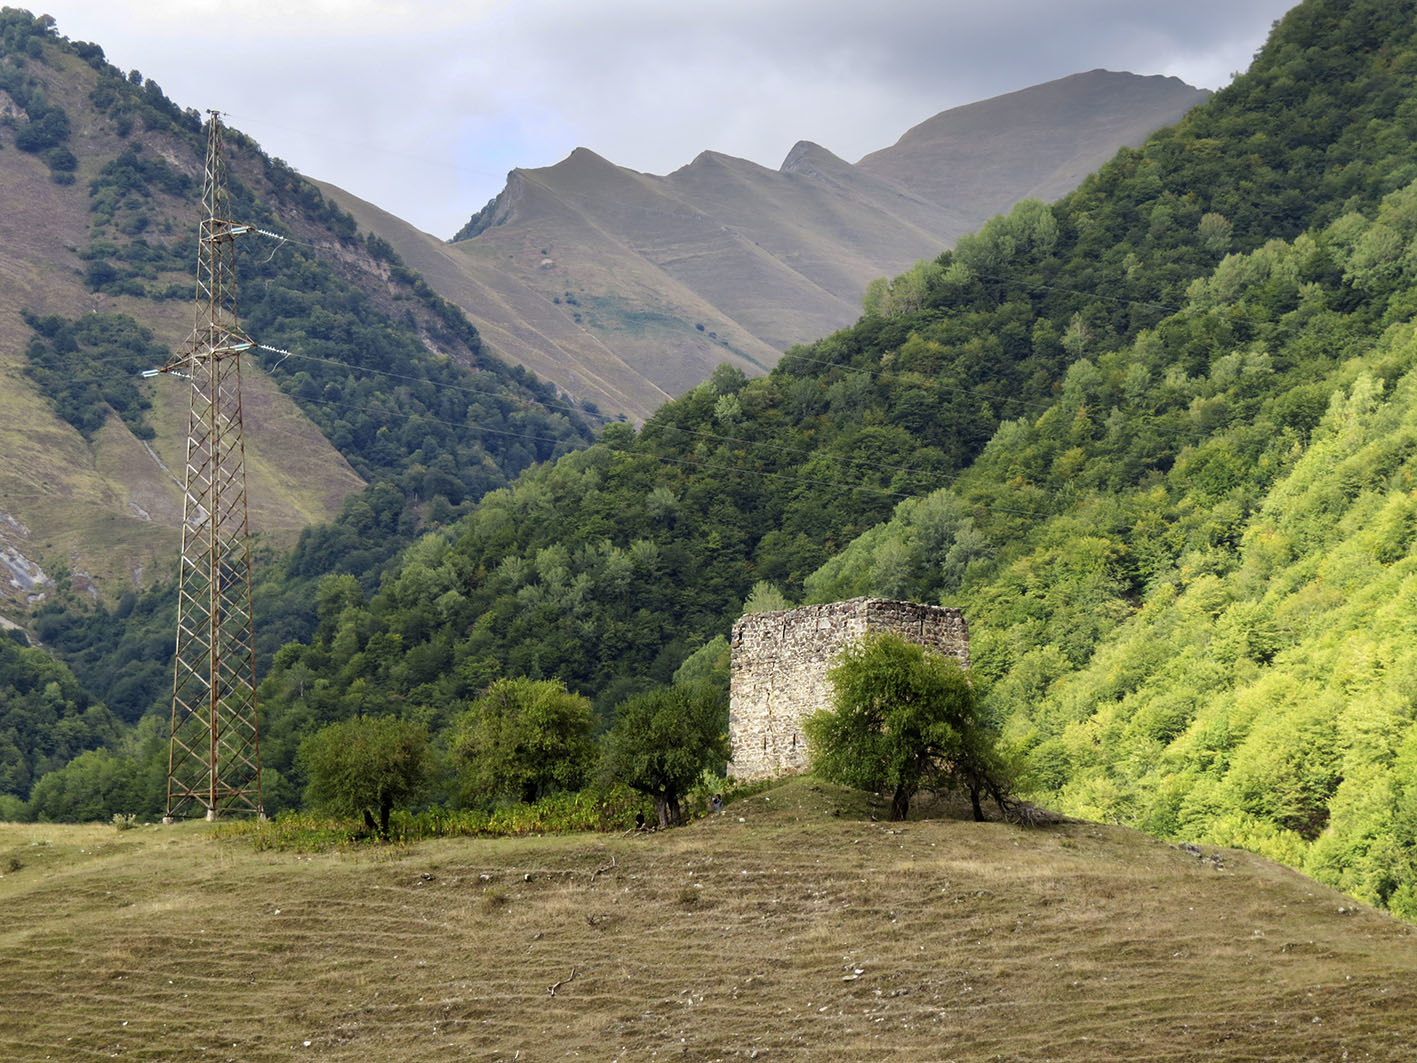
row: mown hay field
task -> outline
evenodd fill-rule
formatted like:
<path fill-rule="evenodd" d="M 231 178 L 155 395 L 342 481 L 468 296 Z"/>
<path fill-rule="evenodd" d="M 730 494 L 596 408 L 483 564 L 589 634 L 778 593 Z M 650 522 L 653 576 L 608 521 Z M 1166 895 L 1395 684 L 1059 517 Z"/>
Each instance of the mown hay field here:
<path fill-rule="evenodd" d="M 318 854 L 260 852 L 201 823 L 117 831 L 111 826 L 0 824 L 0 1060 L 319 1061 L 616 1059 L 1127 1060 L 1417 1059 L 1417 930 L 1265 860 L 1232 850 L 1194 854 L 1123 829 L 1078 822 L 1033 829 L 944 818 L 893 824 L 872 819 L 868 798 L 802 779 L 736 802 L 686 828 L 665 833 L 456 840 Z"/>

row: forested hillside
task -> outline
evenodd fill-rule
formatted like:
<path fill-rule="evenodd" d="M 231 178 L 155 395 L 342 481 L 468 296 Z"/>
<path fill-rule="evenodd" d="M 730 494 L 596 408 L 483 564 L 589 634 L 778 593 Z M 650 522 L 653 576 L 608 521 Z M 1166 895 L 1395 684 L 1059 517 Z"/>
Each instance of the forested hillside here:
<path fill-rule="evenodd" d="M 1374 338 L 1383 317 L 1374 294 L 1356 284 L 1325 234 L 1332 221 L 1349 236 L 1412 171 L 1410 135 L 1417 109 L 1402 71 L 1404 13 L 1360 4 L 1339 21 L 1320 3 L 1299 8 L 1286 20 L 1252 71 L 1177 128 L 1114 160 L 1075 194 L 1052 207 L 1027 203 L 940 259 L 876 292 L 859 326 L 790 352 L 772 375 L 749 382 L 730 369 L 659 411 L 640 432 L 614 425 L 594 448 L 523 477 L 510 491 L 494 493 L 456 530 L 420 545 L 371 611 L 427 610 L 446 591 L 459 616 L 426 614 L 402 638 L 415 643 L 442 629 L 464 647 L 484 647 L 498 667 L 542 670 L 599 692 L 619 673 L 663 678 L 685 651 L 722 630 L 755 581 L 768 580 L 798 598 L 809 574 L 901 500 L 948 484 L 983 451 L 988 460 L 971 476 L 987 500 L 934 523 L 924 555 L 949 554 L 961 576 L 1075 500 L 1013 470 L 991 479 L 996 454 L 1023 461 L 1018 436 L 1066 421 L 1070 447 L 1052 471 L 1073 496 L 1090 480 L 1113 491 L 1162 481 L 1177 463 L 1197 477 L 1218 450 L 1242 470 L 1251 464 L 1224 433 L 1246 429 L 1268 445 L 1276 424 L 1302 444 L 1323 413 L 1334 383 L 1323 377 L 1344 360 L 1332 337 Z M 1209 290 L 1255 300 L 1276 323 L 1262 335 L 1264 320 L 1197 304 Z M 1249 275 L 1280 254 L 1274 239 L 1294 240 L 1291 292 L 1267 274 L 1258 289 Z M 1114 363 L 1124 365 L 1122 385 L 1144 418 L 1090 395 Z M 1310 336 L 1289 356 L 1277 347 L 1313 315 L 1323 342 Z M 1366 51 L 1348 21 L 1370 22 L 1381 15 L 1391 23 L 1369 33 Z M 1092 435 L 1112 443 L 1107 462 L 1090 462 Z M 1352 125 L 1327 119 L 1339 98 Z M 528 606 L 547 610 L 519 631 Z M 1311 165 L 1290 165 L 1288 142 Z M 436 594 L 414 586 L 432 571 Z M 917 588 L 931 596 L 958 589 L 953 585 Z M 1295 302 L 1299 290 L 1322 307 Z M 1274 423 L 1255 423 L 1271 407 Z"/>
<path fill-rule="evenodd" d="M 1414 61 L 1411 6 L 1306 4 L 1287 17 L 1253 71 L 1189 124 L 1202 133 L 1224 130 L 1224 108 L 1243 90 L 1296 123 L 1248 135 L 1248 146 L 1278 141 L 1275 165 L 1314 182 L 1306 218 L 1296 216 L 1293 192 L 1271 182 L 1246 190 L 1274 237 L 1188 283 L 1174 313 L 1124 344 L 1080 343 L 1050 408 L 1004 425 L 954 489 L 909 502 L 806 581 L 814 599 L 868 591 L 949 600 L 964 605 L 974 625 L 976 671 L 1007 734 L 1027 755 L 1040 793 L 1070 813 L 1139 825 L 1160 835 L 1252 847 L 1409 917 L 1417 915 L 1417 728 L 1413 728 L 1417 638 L 1408 619 L 1414 593 L 1413 392 L 1417 200 L 1411 144 L 1416 109 L 1408 87 Z M 963 571 L 934 544 L 948 523 L 969 524 L 976 557 Z M 1223 188 L 1221 171 L 1203 164 L 1201 189 Z M 1070 200 L 1108 207 L 1091 196 L 1111 173 Z M 1336 108 L 1359 119 L 1347 130 L 1330 118 Z"/>
<path fill-rule="evenodd" d="M 199 113 L 176 106 L 151 79 L 114 69 L 97 45 L 67 40 L 50 18 L 8 8 L 0 17 L 0 165 L 6 188 L 5 238 L 0 243 L 0 363 L 7 377 L 0 431 L 0 607 L 73 667 L 87 690 L 130 724 L 159 703 L 170 680 L 175 568 L 186 432 L 186 392 L 174 378 L 142 379 L 185 341 L 192 322 L 193 269 L 206 137 Z M 384 567 L 425 528 L 452 521 L 487 490 L 504 485 L 524 468 L 590 442 L 590 425 L 555 388 L 490 356 L 463 313 L 439 297 L 380 240 L 359 237 L 354 220 L 236 130 L 226 131 L 233 214 L 279 237 L 248 236 L 237 249 L 237 293 L 244 326 L 268 350 L 246 360 L 243 385 L 252 528 L 257 532 L 264 660 L 288 639 L 308 637 L 314 626 L 315 581 L 330 572 L 354 572 L 372 589 Z"/>
<path fill-rule="evenodd" d="M 1411 354 L 1417 187 L 1414 15 L 1412 4 L 1309 2 L 1288 15 L 1249 72 L 1178 126 L 1119 156 L 1058 205 L 1024 204 L 939 259 L 871 292 L 860 325 L 789 354 L 769 377 L 749 382 L 729 370 L 658 412 L 639 433 L 615 426 L 593 447 L 495 492 L 454 530 L 424 540 L 373 598 L 330 586 L 315 642 L 283 651 L 265 690 L 276 735 L 293 719 L 305 727 L 369 704 L 439 720 L 498 673 L 555 676 L 595 697 L 603 714 L 637 684 L 667 680 L 688 654 L 724 633 L 759 580 L 797 601 L 876 592 L 962 604 L 974 623 L 976 671 L 1007 734 L 1028 756 L 1041 797 L 1074 811 L 1139 823 L 1158 833 L 1256 845 L 1372 899 L 1414 911 L 1402 830 L 1411 831 L 1412 705 L 1400 668 L 1416 648 L 1398 607 L 1374 608 L 1402 587 L 1414 526 L 1402 397 Z"/>
<path fill-rule="evenodd" d="M 118 741 L 121 728 L 108 709 L 81 688 L 70 671 L 42 651 L 22 647 L 16 640 L 0 635 L 0 820 L 12 817 L 20 803 L 16 795 L 28 795 L 34 782 L 45 774 L 63 767 L 82 752 Z"/>
<path fill-rule="evenodd" d="M 639 430 L 612 424 L 594 447 L 531 470 L 411 548 L 377 590 L 345 575 L 321 583 L 315 636 L 281 650 L 262 689 L 269 762 L 295 793 L 299 737 L 354 712 L 396 712 L 439 728 L 498 675 L 554 677 L 592 698 L 604 720 L 627 694 L 715 657 L 742 604 L 875 593 L 962 605 L 971 621 L 976 679 L 1003 734 L 1025 759 L 1039 801 L 1174 837 L 1252 846 L 1404 915 L 1417 917 L 1417 728 L 1413 728 L 1417 637 L 1408 618 L 1417 591 L 1414 393 L 1417 363 L 1417 3 L 1309 0 L 1283 19 L 1250 71 L 1177 126 L 1120 155 L 1058 204 L 1025 203 L 939 258 L 869 292 L 858 326 L 789 352 L 772 374 L 749 382 L 730 368 L 661 410 Z"/>

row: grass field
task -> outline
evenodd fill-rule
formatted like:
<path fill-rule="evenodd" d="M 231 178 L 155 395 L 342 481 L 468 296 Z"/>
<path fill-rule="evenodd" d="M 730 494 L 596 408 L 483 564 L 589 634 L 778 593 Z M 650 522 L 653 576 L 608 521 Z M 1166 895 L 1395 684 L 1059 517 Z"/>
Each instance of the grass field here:
<path fill-rule="evenodd" d="M 866 797 L 802 780 L 742 800 L 684 829 L 665 833 L 429 842 L 406 848 L 319 854 L 261 853 L 200 823 L 119 831 L 110 826 L 0 825 L 0 1060 L 534 1060 L 547 1059 L 1178 1060 L 1397 1060 L 1417 1058 L 1417 930 L 1258 857 L 1230 850 L 1198 856 L 1127 830 L 1076 822 L 1036 830 L 944 818 L 897 824 L 873 821 Z"/>

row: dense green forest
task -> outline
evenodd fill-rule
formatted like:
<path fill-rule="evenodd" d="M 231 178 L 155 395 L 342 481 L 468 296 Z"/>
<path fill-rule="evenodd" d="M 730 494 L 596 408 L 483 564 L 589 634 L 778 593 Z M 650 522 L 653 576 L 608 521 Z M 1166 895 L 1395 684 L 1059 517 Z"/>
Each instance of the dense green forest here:
<path fill-rule="evenodd" d="M 1375 336 L 1384 312 L 1377 294 L 1358 287 L 1327 230 L 1301 231 L 1340 212 L 1323 194 L 1341 172 L 1344 213 L 1333 225 L 1351 235 L 1404 175 L 1390 155 L 1389 125 L 1408 138 L 1417 115 L 1403 70 L 1388 70 L 1410 30 L 1396 13 L 1376 52 L 1344 49 L 1329 78 L 1278 79 L 1309 87 L 1317 99 L 1274 109 L 1271 61 L 1293 69 L 1329 16 L 1319 4 L 1295 11 L 1252 71 L 1181 125 L 1119 158 L 1054 208 L 1026 203 L 940 259 L 891 284 L 888 298 L 854 328 L 789 353 L 771 375 L 748 382 L 728 369 L 658 412 L 639 432 L 613 425 L 594 448 L 525 474 L 508 490 L 492 493 L 458 528 L 423 542 L 368 604 L 342 598 L 351 618 L 398 639 L 400 653 L 359 662 L 362 676 L 397 698 L 460 698 L 491 669 L 556 676 L 596 697 L 641 679 L 663 680 L 695 646 L 724 631 L 756 581 L 772 581 L 794 600 L 810 590 L 829 596 L 849 588 L 832 555 L 909 499 L 950 483 L 982 455 L 970 499 L 931 498 L 910 558 L 889 550 L 899 569 L 880 589 L 935 598 L 1002 571 L 1000 554 L 1093 489 L 1107 495 L 1179 475 L 1223 484 L 1228 475 L 1246 478 L 1280 431 L 1300 447 L 1323 414 L 1335 382 L 1324 380 L 1348 356 L 1337 340 L 1358 346 Z M 1279 139 L 1283 114 L 1303 114 L 1334 93 L 1353 97 L 1352 83 L 1369 88 L 1351 107 L 1366 136 L 1330 122 L 1322 166 L 1274 167 L 1246 149 L 1258 139 Z M 1246 500 L 1213 489 L 1206 522 L 1241 520 L 1263 484 Z M 1136 600 L 1163 556 L 1117 565 L 1126 593 Z M 437 658 L 433 687 L 406 672 L 407 651 L 416 646 Z M 1296 240 L 1284 270 L 1276 262 L 1275 217 Z M 1218 298 L 1246 293 L 1244 306 L 1201 306 L 1200 281 Z M 934 581 L 906 579 L 908 569 L 939 565 Z M 1235 209 L 1245 196 L 1266 198 L 1268 209 Z M 318 656 L 334 649 L 319 638 L 302 653 Z M 332 639 L 340 624 L 332 615 L 322 627 Z M 335 656 L 329 670 L 344 675 L 347 661 Z M 1350 40 L 1346 23 L 1329 30 Z"/>
<path fill-rule="evenodd" d="M 1251 70 L 1181 122 L 1117 157 L 1058 204 L 1024 203 L 937 259 L 871 288 L 857 326 L 789 352 L 771 374 L 751 381 L 728 369 L 660 410 L 640 430 L 611 424 L 592 447 L 531 468 L 408 548 L 377 584 L 349 568 L 318 583 L 314 629 L 277 652 L 261 690 L 268 762 L 293 801 L 303 780 L 295 752 L 303 735 L 357 713 L 402 715 L 443 734 L 464 707 L 499 676 L 556 679 L 592 700 L 602 725 L 625 698 L 672 679 L 698 650 L 713 657 L 745 600 L 820 601 L 869 592 L 960 605 L 970 619 L 980 704 L 1027 766 L 1035 798 L 1068 812 L 1136 825 L 1166 837 L 1250 846 L 1411 918 L 1417 915 L 1417 637 L 1408 618 L 1417 588 L 1417 423 L 1412 412 L 1417 375 L 1417 5 L 1369 0 L 1307 0 L 1281 20 Z"/>
<path fill-rule="evenodd" d="M 38 778 L 60 768 L 82 752 L 116 742 L 120 733 L 118 721 L 79 684 L 71 672 L 47 653 L 23 646 L 20 639 L 0 635 L 0 803 L 0 816 L 10 817 L 22 809 L 18 795 L 27 795 Z"/>

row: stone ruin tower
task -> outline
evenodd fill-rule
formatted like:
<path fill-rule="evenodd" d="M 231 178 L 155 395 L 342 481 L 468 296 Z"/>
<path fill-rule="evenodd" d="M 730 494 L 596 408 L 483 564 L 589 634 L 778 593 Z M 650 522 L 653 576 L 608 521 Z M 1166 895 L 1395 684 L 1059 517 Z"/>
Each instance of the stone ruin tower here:
<path fill-rule="evenodd" d="M 846 645 L 872 632 L 889 631 L 933 651 L 953 656 L 966 669 L 969 664 L 968 628 L 961 610 L 886 599 L 862 597 L 833 603 L 745 615 L 732 628 L 731 647 L 730 737 L 733 751 L 728 773 L 740 780 L 762 779 L 805 770 L 810 765 L 801 719 L 831 705 L 832 690 L 826 674 Z"/>

